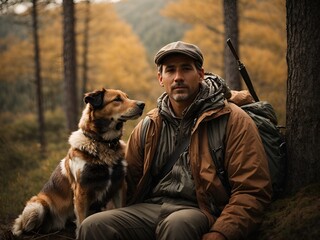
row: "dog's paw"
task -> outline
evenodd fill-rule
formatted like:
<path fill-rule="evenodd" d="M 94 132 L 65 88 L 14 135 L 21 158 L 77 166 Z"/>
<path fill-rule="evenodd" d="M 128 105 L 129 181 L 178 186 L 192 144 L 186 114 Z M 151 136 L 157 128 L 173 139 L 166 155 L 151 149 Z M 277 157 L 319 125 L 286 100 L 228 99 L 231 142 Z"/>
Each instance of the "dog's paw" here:
<path fill-rule="evenodd" d="M 11 230 L 12 234 L 16 236 L 20 236 L 21 235 L 23 231 L 22 220 L 22 215 L 20 215 L 15 221 L 13 225 Z"/>
<path fill-rule="evenodd" d="M 17 236 L 19 236 L 24 232 L 29 232 L 39 227 L 43 221 L 44 215 L 45 215 L 45 211 L 43 206 L 41 203 L 33 202 L 32 203 L 28 203 L 24 209 L 21 215 L 16 219 L 12 228 L 12 233 Z"/>

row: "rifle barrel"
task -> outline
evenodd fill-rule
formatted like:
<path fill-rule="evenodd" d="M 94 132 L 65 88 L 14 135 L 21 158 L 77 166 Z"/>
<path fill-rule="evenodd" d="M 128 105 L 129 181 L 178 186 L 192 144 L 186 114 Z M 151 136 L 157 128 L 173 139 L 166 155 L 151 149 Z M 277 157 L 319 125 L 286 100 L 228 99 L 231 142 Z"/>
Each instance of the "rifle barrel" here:
<path fill-rule="evenodd" d="M 248 73 L 245 67 L 243 66 L 245 65 L 241 65 L 244 67 L 240 68 L 239 66 L 239 70 L 243 78 L 250 93 L 253 98 L 256 102 L 260 101 L 255 91 L 251 81 Z"/>
<path fill-rule="evenodd" d="M 230 38 L 228 38 L 227 41 L 227 43 L 232 53 L 237 61 L 239 61 L 239 58 L 233 46 Z"/>
<path fill-rule="evenodd" d="M 237 61 L 240 73 L 242 77 L 245 82 L 248 89 L 254 100 L 258 102 L 259 100 L 259 99 L 256 93 L 252 84 L 252 82 L 246 69 L 244 64 L 240 61 L 238 56 L 233 46 L 230 38 L 228 38 L 227 41 L 227 43 L 230 49 L 234 56 Z"/>

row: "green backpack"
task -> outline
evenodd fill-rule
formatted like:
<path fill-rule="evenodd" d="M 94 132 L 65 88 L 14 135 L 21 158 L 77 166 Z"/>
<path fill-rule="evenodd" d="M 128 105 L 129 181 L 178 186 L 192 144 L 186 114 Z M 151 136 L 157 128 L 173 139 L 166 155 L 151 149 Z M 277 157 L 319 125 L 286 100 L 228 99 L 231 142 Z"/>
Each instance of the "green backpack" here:
<path fill-rule="evenodd" d="M 268 160 L 269 169 L 271 177 L 273 192 L 273 199 L 277 198 L 284 190 L 286 175 L 286 144 L 282 133 L 280 127 L 277 126 L 277 119 L 273 107 L 267 102 L 260 101 L 245 105 L 240 106 L 253 120 L 258 128 L 259 134 L 262 140 Z M 227 173 L 224 167 L 225 133 L 228 119 L 228 115 L 224 115 L 217 119 L 213 119 L 212 124 L 208 123 L 208 140 L 211 152 L 211 155 L 215 165 L 217 173 L 226 190 L 230 195 L 231 189 L 228 179 Z"/>

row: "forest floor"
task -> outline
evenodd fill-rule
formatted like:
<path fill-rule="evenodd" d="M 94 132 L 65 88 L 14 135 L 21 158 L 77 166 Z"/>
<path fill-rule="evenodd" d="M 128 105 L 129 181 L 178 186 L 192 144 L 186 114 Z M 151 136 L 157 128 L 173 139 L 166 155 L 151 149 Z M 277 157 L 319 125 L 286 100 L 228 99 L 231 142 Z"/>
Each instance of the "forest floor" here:
<path fill-rule="evenodd" d="M 300 239 L 307 240 L 311 240 L 320 239 L 320 183 L 309 186 L 303 189 L 293 196 L 281 198 L 273 202 L 270 206 L 259 229 L 250 240 L 296 240 Z M 10 230 L 12 220 L 5 222 L 0 220 L 0 240 L 26 239 L 49 240 L 66 240 L 75 239 L 74 235 L 75 225 L 70 223 L 65 230 L 49 234 L 42 234 L 36 233 L 28 235 L 24 235 L 19 238 L 14 238 Z"/>
<path fill-rule="evenodd" d="M 47 234 L 33 233 L 28 234 L 24 234 L 18 238 L 14 236 L 11 232 L 10 227 L 11 229 L 11 224 L 5 223 L 0 223 L 0 240 L 23 240 L 21 239 L 28 240 L 71 240 L 75 239 L 75 233 L 74 235 L 75 229 L 75 225 L 71 223 L 67 225 L 65 229 L 63 230 Z"/>

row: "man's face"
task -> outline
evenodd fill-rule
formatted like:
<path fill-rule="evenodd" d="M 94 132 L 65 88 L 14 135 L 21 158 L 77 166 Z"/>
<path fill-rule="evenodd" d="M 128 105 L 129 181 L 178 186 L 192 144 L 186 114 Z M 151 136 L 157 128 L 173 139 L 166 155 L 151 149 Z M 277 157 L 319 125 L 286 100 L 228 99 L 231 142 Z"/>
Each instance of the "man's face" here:
<path fill-rule="evenodd" d="M 158 79 L 161 86 L 163 86 L 168 95 L 171 102 L 179 103 L 187 106 L 191 104 L 195 98 L 199 90 L 200 83 L 203 79 L 204 75 L 204 70 L 202 69 L 200 70 L 196 68 L 193 59 L 183 54 L 173 54 L 175 55 L 170 55 L 164 59 L 162 66 L 162 72 L 158 74 Z"/>

